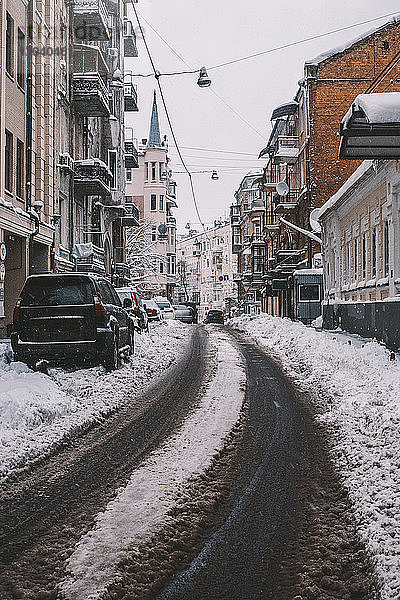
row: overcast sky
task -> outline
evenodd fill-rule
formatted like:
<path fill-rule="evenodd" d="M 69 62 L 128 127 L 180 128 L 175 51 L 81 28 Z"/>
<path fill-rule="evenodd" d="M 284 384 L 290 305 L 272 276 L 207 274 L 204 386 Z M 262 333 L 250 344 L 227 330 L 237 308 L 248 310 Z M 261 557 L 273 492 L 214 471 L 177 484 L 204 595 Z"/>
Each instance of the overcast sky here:
<path fill-rule="evenodd" d="M 196 74 L 161 78 L 175 133 L 181 146 L 245 153 L 250 155 L 181 149 L 191 170 L 218 170 L 219 181 L 212 181 L 210 173 L 193 175 L 202 220 L 209 226 L 218 218 L 227 214 L 235 191 L 246 172 L 262 168 L 264 161 L 256 159 L 259 152 L 264 146 L 270 131 L 270 116 L 274 107 L 293 98 L 303 71 L 304 61 L 386 22 L 389 17 L 377 21 L 222 68 L 208 71 L 213 84 L 208 88 L 198 88 Z M 152 26 L 192 68 L 207 67 L 388 14 L 400 11 L 398 0 L 307 0 L 248 0 L 242 3 L 235 0 L 140 0 L 136 5 L 156 67 L 161 73 L 188 69 L 151 28 Z M 178 206 L 175 212 L 180 232 L 189 221 L 193 228 L 201 229 L 195 213 L 187 178 L 179 161 L 162 107 L 158 96 L 161 132 L 168 135 L 172 168 L 178 185 Z M 139 112 L 129 115 L 128 124 L 133 125 L 137 139 L 147 138 L 150 118 L 153 91 L 157 85 L 154 79 L 138 77 Z M 142 40 L 138 40 L 139 57 L 128 60 L 125 68 L 137 73 L 152 72 Z M 228 108 L 226 104 L 230 105 L 240 116 Z"/>

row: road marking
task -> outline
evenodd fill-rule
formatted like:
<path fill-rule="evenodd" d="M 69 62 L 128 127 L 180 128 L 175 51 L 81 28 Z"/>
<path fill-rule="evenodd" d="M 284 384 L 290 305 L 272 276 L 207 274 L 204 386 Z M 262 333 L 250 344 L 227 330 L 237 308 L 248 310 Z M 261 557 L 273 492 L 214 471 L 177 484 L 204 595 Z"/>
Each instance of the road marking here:
<path fill-rule="evenodd" d="M 280 408 L 280 406 L 279 402 L 278 402 L 275 400 L 273 400 L 273 402 L 276 407 L 276 408 Z"/>

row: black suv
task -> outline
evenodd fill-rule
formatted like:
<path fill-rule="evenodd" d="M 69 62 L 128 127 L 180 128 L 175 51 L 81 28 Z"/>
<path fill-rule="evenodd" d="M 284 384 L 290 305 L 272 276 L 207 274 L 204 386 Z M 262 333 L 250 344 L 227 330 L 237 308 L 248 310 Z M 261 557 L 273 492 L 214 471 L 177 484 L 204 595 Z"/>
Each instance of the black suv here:
<path fill-rule="evenodd" d="M 67 273 L 69 274 L 55 274 L 35 275 L 28 277 L 14 309 L 13 328 L 11 336 L 11 343 L 15 358 L 32 366 L 41 359 L 51 362 L 66 359 L 95 359 L 110 369 L 118 368 L 121 353 L 133 353 L 134 343 L 133 323 L 114 288 L 106 279 L 93 275 Z"/>
<path fill-rule="evenodd" d="M 222 311 L 220 310 L 212 309 L 208 311 L 208 312 L 205 319 L 205 323 L 215 323 L 224 324 L 224 316 Z"/>

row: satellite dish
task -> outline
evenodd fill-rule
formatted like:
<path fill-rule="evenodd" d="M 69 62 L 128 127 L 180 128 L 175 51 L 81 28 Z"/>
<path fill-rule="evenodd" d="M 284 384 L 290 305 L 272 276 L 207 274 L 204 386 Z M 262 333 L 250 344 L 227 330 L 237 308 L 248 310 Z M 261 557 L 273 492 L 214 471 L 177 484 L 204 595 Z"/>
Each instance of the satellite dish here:
<path fill-rule="evenodd" d="M 158 226 L 158 230 L 160 234 L 161 235 L 165 235 L 167 232 L 167 226 L 163 223 Z"/>
<path fill-rule="evenodd" d="M 320 233 L 321 231 L 321 226 L 318 220 L 320 212 L 320 208 L 316 208 L 311 211 L 309 218 L 311 228 L 313 232 Z"/>
<path fill-rule="evenodd" d="M 281 196 L 285 196 L 288 194 L 289 190 L 289 188 L 286 182 L 284 181 L 280 181 L 276 186 L 276 192 Z"/>

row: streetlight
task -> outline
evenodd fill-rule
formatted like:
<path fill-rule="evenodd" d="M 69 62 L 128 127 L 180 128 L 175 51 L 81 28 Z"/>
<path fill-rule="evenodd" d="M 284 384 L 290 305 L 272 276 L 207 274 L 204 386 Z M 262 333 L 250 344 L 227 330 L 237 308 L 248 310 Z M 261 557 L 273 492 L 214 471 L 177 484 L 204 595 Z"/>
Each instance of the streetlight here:
<path fill-rule="evenodd" d="M 205 87 L 209 87 L 211 84 L 211 80 L 208 75 L 205 66 L 200 69 L 199 79 L 198 77 L 197 85 L 202 88 Z"/>

